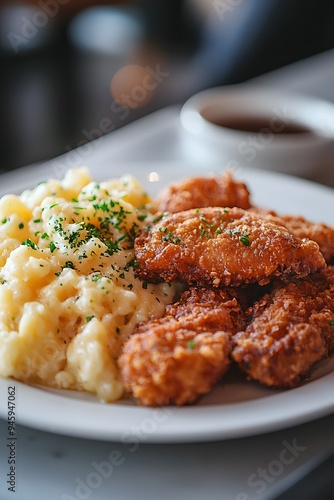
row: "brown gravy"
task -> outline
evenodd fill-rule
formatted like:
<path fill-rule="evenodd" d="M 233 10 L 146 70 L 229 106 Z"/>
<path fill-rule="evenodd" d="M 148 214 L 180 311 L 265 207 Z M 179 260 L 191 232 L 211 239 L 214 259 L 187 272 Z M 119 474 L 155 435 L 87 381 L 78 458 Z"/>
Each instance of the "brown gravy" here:
<path fill-rule="evenodd" d="M 213 124 L 227 128 L 239 131 L 255 133 L 259 133 L 270 130 L 272 133 L 281 135 L 286 134 L 313 134 L 312 130 L 306 126 L 295 122 L 291 122 L 285 123 L 277 118 L 249 116 L 230 116 L 222 116 L 216 119 L 209 119 Z"/>

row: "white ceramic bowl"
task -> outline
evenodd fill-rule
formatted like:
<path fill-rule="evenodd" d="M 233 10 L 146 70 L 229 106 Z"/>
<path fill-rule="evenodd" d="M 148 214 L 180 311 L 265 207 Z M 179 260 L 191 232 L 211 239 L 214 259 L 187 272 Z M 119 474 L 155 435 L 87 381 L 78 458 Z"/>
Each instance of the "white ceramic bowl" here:
<path fill-rule="evenodd" d="M 297 175 L 307 175 L 319 168 L 334 167 L 334 105 L 326 101 L 297 94 L 243 84 L 216 88 L 201 92 L 193 96 L 184 105 L 180 114 L 182 144 L 188 157 L 197 162 L 210 161 L 219 162 L 224 166 L 248 166 L 269 169 Z M 265 120 L 265 124 L 254 131 L 232 129 L 227 123 L 223 126 L 216 124 L 221 122 L 244 121 L 247 116 L 249 121 Z M 308 131 L 288 133 L 291 126 L 302 127 Z"/>

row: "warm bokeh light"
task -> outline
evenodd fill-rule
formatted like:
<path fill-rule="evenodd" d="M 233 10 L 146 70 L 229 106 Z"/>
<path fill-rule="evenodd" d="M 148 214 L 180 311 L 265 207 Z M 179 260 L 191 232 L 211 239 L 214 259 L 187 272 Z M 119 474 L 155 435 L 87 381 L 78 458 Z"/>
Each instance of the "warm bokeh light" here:
<path fill-rule="evenodd" d="M 143 66 L 133 64 L 124 66 L 116 73 L 112 79 L 110 88 L 112 96 L 117 103 L 124 107 L 134 109 L 145 106 L 153 97 L 155 89 L 157 88 L 158 84 L 154 77 L 154 74 L 149 67 L 144 68 Z"/>

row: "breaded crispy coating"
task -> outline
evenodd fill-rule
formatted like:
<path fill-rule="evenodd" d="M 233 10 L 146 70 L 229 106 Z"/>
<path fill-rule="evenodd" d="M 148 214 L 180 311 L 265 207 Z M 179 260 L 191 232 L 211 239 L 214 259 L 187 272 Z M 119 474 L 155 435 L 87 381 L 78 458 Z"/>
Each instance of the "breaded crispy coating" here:
<path fill-rule="evenodd" d="M 225 286 L 238 286 L 252 283 L 267 284 L 274 278 L 302 277 L 325 268 L 326 264 L 317 244 L 307 239 L 301 239 L 292 235 L 287 229 L 254 213 L 238 208 L 207 207 L 202 209 L 193 209 L 165 216 L 147 232 L 142 233 L 135 241 L 135 253 L 138 266 L 138 276 L 145 281 L 158 282 L 186 281 L 189 285 L 218 287 Z"/>
<path fill-rule="evenodd" d="M 154 283 L 180 281 L 190 286 L 177 303 L 167 306 L 165 316 L 139 325 L 132 336 L 125 342 L 122 353 L 118 361 L 124 388 L 142 404 L 155 406 L 190 404 L 208 392 L 228 369 L 231 360 L 235 361 L 249 378 L 274 387 L 293 387 L 301 381 L 316 362 L 327 357 L 334 348 L 334 266 L 326 268 L 326 263 L 334 263 L 334 227 L 313 223 L 300 216 L 280 215 L 275 212 L 251 206 L 250 195 L 245 184 L 234 179 L 230 171 L 219 177 L 193 177 L 171 185 L 159 195 L 157 202 L 158 212 L 153 226 L 146 229 L 135 240 L 135 270 L 140 279 Z"/>
<path fill-rule="evenodd" d="M 279 215 L 276 212 L 262 209 L 252 209 L 267 220 L 272 221 L 287 228 L 291 234 L 300 238 L 307 238 L 316 242 L 327 263 L 334 263 L 334 227 L 332 227 L 322 223 L 315 223 L 308 220 L 301 216 L 283 215 L 285 216 Z"/>
<path fill-rule="evenodd" d="M 316 242 L 327 263 L 334 262 L 334 227 L 331 227 L 325 224 L 313 223 L 302 217 L 282 216 L 280 219 L 285 227 L 294 235 L 300 238 L 307 238 Z"/>
<path fill-rule="evenodd" d="M 139 400 L 141 404 L 157 406 L 172 404 L 181 405 L 193 402 L 209 391 L 227 370 L 230 364 L 229 356 L 231 348 L 230 336 L 244 324 L 242 312 L 236 298 L 236 294 L 231 291 L 199 289 L 194 288 L 183 293 L 179 302 L 167 307 L 166 314 L 163 318 L 143 323 L 126 342 L 119 360 L 119 365 L 123 384 L 126 390 Z"/>
<path fill-rule="evenodd" d="M 236 207 L 247 209 L 251 206 L 249 193 L 245 184 L 234 179 L 231 171 L 227 170 L 222 176 L 200 177 L 192 177 L 170 185 L 157 196 L 157 206 L 159 211 L 174 213 L 195 208 L 199 208 L 211 206 Z"/>
<path fill-rule="evenodd" d="M 286 284 L 278 283 L 272 293 L 266 295 L 256 303 L 250 311 L 252 319 L 246 329 L 236 334 L 233 339 L 234 345 L 232 357 L 247 374 L 251 378 L 255 379 L 268 386 L 286 387 L 295 386 L 305 374 L 307 374 L 314 363 L 328 356 L 330 351 L 334 350 L 334 267 L 329 267 L 324 271 L 304 279 Z"/>

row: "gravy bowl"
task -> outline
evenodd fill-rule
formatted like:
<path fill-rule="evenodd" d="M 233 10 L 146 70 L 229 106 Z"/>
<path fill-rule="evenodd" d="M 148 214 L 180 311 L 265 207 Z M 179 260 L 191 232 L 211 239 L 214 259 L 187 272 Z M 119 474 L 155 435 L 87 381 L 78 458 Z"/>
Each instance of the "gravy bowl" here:
<path fill-rule="evenodd" d="M 194 95 L 183 105 L 180 116 L 182 145 L 186 153 L 193 161 L 200 162 L 207 161 L 220 162 L 225 165 L 263 168 L 303 176 L 330 165 L 334 166 L 334 105 L 329 102 L 303 95 L 265 88 L 252 86 L 248 84 L 213 88 Z"/>

